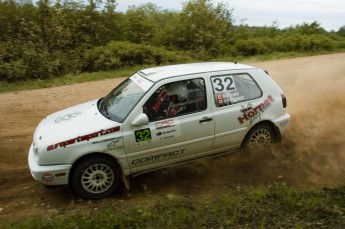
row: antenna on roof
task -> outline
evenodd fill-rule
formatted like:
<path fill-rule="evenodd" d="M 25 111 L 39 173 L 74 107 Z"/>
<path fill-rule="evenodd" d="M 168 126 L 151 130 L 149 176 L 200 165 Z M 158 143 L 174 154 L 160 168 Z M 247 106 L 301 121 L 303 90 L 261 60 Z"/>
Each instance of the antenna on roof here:
<path fill-rule="evenodd" d="M 235 61 L 234 64 L 237 64 L 237 61 Z"/>

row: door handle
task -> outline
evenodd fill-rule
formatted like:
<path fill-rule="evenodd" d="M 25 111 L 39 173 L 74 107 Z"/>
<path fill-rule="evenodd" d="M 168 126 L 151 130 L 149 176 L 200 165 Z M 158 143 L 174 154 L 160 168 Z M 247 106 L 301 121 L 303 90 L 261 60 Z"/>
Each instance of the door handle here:
<path fill-rule="evenodd" d="M 211 117 L 203 117 L 200 121 L 199 119 L 199 123 L 208 122 L 208 121 L 212 121 L 214 119 Z"/>

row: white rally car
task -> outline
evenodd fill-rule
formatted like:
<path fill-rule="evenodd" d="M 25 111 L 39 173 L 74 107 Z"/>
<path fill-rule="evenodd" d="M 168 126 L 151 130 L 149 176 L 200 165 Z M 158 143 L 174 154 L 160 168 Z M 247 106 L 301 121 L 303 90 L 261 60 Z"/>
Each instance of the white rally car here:
<path fill-rule="evenodd" d="M 206 63 L 183 64 L 145 69 L 134 74 L 103 98 L 98 99 L 68 108 L 45 117 L 40 123 L 35 131 L 28 158 L 29 165 L 33 178 L 47 186 L 69 184 L 81 197 L 95 199 L 104 197 L 113 193 L 121 181 L 129 188 L 128 177 L 173 165 L 184 163 L 202 157 L 220 155 L 247 145 L 268 143 L 280 140 L 282 133 L 289 124 L 290 117 L 286 110 L 286 98 L 280 88 L 265 71 L 254 67 L 235 63 L 212 62 Z"/>

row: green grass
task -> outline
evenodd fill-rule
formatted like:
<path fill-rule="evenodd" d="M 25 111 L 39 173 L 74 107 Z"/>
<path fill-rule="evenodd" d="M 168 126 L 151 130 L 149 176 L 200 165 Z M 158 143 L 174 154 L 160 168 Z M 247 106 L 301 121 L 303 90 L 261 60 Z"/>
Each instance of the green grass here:
<path fill-rule="evenodd" d="M 133 206 L 120 210 L 111 206 L 96 213 L 84 212 L 58 219 L 49 220 L 32 217 L 17 223 L 5 223 L 1 228 L 114 228 L 345 228 L 345 187 L 316 189 L 309 191 L 299 191 L 293 187 L 278 183 L 267 188 L 252 187 L 230 190 L 221 196 L 205 200 L 196 200 L 181 196 L 170 198 L 165 197 L 155 198 L 156 202 L 153 206 L 147 207 Z"/>
<path fill-rule="evenodd" d="M 78 83 L 100 80 L 112 78 L 124 77 L 128 77 L 138 70 L 153 66 L 136 66 L 134 67 L 126 68 L 109 71 L 87 73 L 73 74 L 65 75 L 65 76 L 48 79 L 40 80 L 32 80 L 17 82 L 9 83 L 4 81 L 0 81 L 0 92 L 6 92 L 28 90 L 38 89 Z M 315 53 L 311 52 L 307 53 L 299 53 L 295 52 L 283 53 L 273 53 L 266 55 L 261 55 L 250 57 L 245 57 L 241 56 L 237 57 L 227 57 L 217 58 L 209 61 L 217 61 L 242 62 L 249 63 L 261 61 L 275 60 L 278 59 L 299 57 L 306 56 L 324 54 L 329 54 L 329 52 L 320 52 Z M 337 52 L 344 52 L 345 50 L 337 50 Z M 200 62 L 200 60 L 194 60 L 193 62 Z"/>

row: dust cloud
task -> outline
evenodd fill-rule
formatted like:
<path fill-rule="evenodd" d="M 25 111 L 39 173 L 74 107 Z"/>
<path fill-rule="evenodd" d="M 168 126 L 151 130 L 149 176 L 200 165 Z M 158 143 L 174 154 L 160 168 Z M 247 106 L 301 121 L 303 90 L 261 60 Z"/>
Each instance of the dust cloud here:
<path fill-rule="evenodd" d="M 302 78 L 295 81 L 294 85 L 288 88 L 290 100 L 289 111 L 291 115 L 291 124 L 284 136 L 283 143 L 279 145 L 275 145 L 271 150 L 276 156 L 276 161 L 272 162 L 272 165 L 278 168 L 281 166 L 287 168 L 279 172 L 284 176 L 290 178 L 291 182 L 302 184 L 308 184 L 331 185 L 343 181 L 345 177 L 345 101 L 344 97 L 345 83 L 344 71 L 337 71 L 337 69 L 327 68 L 327 70 L 321 66 L 315 66 L 320 70 L 314 74 L 299 76 Z M 312 70 L 305 69 L 305 71 L 312 72 Z"/>
<path fill-rule="evenodd" d="M 289 66 L 282 61 L 270 62 L 270 67 L 275 72 L 272 76 L 282 88 L 287 96 L 288 104 L 288 112 L 291 116 L 291 122 L 283 137 L 282 143 L 267 147 L 254 150 L 238 152 L 232 159 L 228 158 L 230 167 L 235 166 L 227 176 L 236 176 L 235 182 L 256 185 L 266 184 L 277 179 L 283 180 L 294 185 L 307 187 L 311 185 L 336 185 L 340 183 L 344 184 L 345 176 L 345 91 L 345 58 L 339 63 L 334 63 L 331 55 L 328 60 L 319 60 L 317 56 L 304 62 L 303 58 L 294 64 L 292 59 Z"/>

